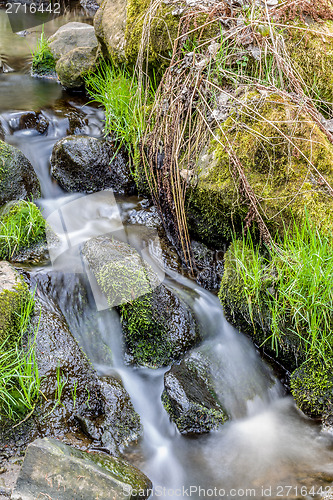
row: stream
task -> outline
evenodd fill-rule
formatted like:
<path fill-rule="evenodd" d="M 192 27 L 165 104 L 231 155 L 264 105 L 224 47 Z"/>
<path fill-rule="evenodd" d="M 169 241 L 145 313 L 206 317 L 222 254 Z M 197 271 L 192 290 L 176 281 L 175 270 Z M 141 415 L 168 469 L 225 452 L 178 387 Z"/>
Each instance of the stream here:
<path fill-rule="evenodd" d="M 71 330 L 100 375 L 119 374 L 144 427 L 144 435 L 140 442 L 126 451 L 126 456 L 150 478 L 154 485 L 151 498 L 192 498 L 196 500 L 204 498 L 274 498 L 299 499 L 322 498 L 321 492 L 328 491 L 333 480 L 333 436 L 328 432 L 322 431 L 319 424 L 306 418 L 297 410 L 293 401 L 268 365 L 261 358 L 251 342 L 226 321 L 219 300 L 194 282 L 178 273 L 164 260 L 158 261 L 165 285 L 189 304 L 197 318 L 204 336 L 204 341 L 197 349 L 209 357 L 213 369 L 215 392 L 232 418 L 217 431 L 191 438 L 182 436 L 170 420 L 161 402 L 164 374 L 168 369 L 137 368 L 126 365 L 123 351 L 121 325 L 117 312 L 105 309 L 97 310 L 93 296 L 86 306 L 83 314 L 76 313 L 76 307 L 70 289 L 63 288 L 63 272 L 53 272 L 51 292 L 65 316 Z M 102 135 L 104 113 L 89 103 L 82 93 L 67 93 L 55 81 L 32 78 L 29 73 L 31 58 L 30 49 L 36 42 L 40 27 L 23 37 L 12 33 L 4 9 L 0 7 L 0 57 L 4 70 L 0 75 L 0 118 L 6 134 L 5 140 L 20 149 L 32 163 L 41 183 L 43 197 L 38 202 L 46 215 L 80 196 L 66 194 L 51 178 L 49 171 L 50 154 L 55 143 L 70 133 L 78 133 L 98 137 Z M 71 211 L 71 218 L 80 221 L 80 237 L 86 240 L 93 236 L 98 224 L 100 232 L 113 231 L 111 212 L 115 209 L 106 196 L 102 196 L 90 204 L 88 196 Z M 135 225 L 129 225 L 129 214 L 145 207 L 145 199 L 134 197 L 114 196 L 123 227 L 130 227 L 140 240 L 140 232 Z M 41 111 L 49 122 L 48 131 L 42 135 L 32 129 L 16 130 L 15 124 L 22 111 Z M 47 36 L 70 20 L 90 21 L 88 16 L 73 4 L 69 13 L 44 26 Z M 89 321 L 98 323 L 101 346 L 91 345 L 89 335 Z M 104 343 L 112 350 L 113 366 L 105 365 L 101 354 Z M 51 269 L 50 264 L 31 267 L 31 272 L 37 275 Z"/>

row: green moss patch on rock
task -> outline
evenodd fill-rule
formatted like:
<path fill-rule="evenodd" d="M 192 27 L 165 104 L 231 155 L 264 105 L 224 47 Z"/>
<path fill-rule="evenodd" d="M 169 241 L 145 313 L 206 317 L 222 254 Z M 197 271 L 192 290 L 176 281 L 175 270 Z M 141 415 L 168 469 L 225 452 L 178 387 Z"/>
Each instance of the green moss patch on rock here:
<path fill-rule="evenodd" d="M 28 302 L 30 298 L 28 287 L 19 274 L 8 262 L 0 262 L 0 347 L 5 343 L 5 348 L 9 350 L 15 346 L 21 335 L 20 320 L 24 307 Z"/>
<path fill-rule="evenodd" d="M 327 187 L 315 170 L 316 168 L 333 186 L 333 147 L 325 135 L 307 114 L 300 107 L 276 94 L 261 94 L 246 91 L 237 97 L 228 118 L 221 124 L 222 132 L 218 131 L 219 141 L 211 140 L 209 147 L 198 164 L 198 179 L 189 196 L 188 220 L 191 232 L 206 243 L 218 246 L 231 239 L 231 233 L 241 234 L 242 224 L 249 208 L 240 192 L 239 175 L 234 173 L 234 167 L 225 148 L 226 143 L 231 144 L 243 167 L 244 173 L 260 205 L 259 211 L 272 234 L 283 231 L 284 226 L 288 227 L 293 220 L 300 223 L 305 217 L 305 205 L 311 218 L 322 230 L 332 229 L 333 203 Z"/>
<path fill-rule="evenodd" d="M 292 25 L 285 31 L 286 44 L 290 57 L 300 75 L 309 89 L 317 93 L 322 100 L 331 103 L 333 102 L 333 21 L 320 22 L 313 23 L 308 26 L 302 23 Z"/>
<path fill-rule="evenodd" d="M 173 366 L 164 376 L 164 382 L 165 388 L 162 394 L 162 402 L 171 419 L 173 420 L 181 434 L 201 434 L 217 428 L 228 420 L 228 416 L 222 405 L 219 401 L 214 389 L 210 373 L 209 362 L 203 355 L 198 352 L 194 352 L 187 355 L 181 363 Z"/>

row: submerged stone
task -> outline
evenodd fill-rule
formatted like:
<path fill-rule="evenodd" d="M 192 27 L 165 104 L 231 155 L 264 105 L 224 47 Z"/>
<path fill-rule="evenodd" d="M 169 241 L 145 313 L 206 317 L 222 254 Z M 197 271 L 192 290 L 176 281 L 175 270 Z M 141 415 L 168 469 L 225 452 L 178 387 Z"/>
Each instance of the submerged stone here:
<path fill-rule="evenodd" d="M 40 196 L 40 185 L 33 167 L 27 158 L 16 148 L 0 140 L 0 206 L 4 205 L 7 201 L 22 199 L 31 199 L 32 196 L 36 198 Z"/>
<path fill-rule="evenodd" d="M 162 402 L 171 419 L 176 425 L 181 434 L 201 434 L 217 428 L 228 420 L 227 414 L 215 393 L 210 373 L 209 362 L 204 356 L 197 352 L 188 354 L 180 364 L 176 364 L 164 375 L 164 382 L 165 388 L 162 394 Z"/>
<path fill-rule="evenodd" d="M 152 487 L 150 480 L 140 471 L 124 460 L 116 459 L 105 454 L 94 452 L 87 453 L 76 449 L 54 439 L 46 438 L 36 440 L 28 446 L 22 468 L 12 495 L 12 500 L 34 500 L 41 497 L 63 500 L 79 499 L 84 500 L 94 500 L 111 498 L 115 500 L 148 498 Z M 141 493 L 140 497 L 137 492 Z"/>

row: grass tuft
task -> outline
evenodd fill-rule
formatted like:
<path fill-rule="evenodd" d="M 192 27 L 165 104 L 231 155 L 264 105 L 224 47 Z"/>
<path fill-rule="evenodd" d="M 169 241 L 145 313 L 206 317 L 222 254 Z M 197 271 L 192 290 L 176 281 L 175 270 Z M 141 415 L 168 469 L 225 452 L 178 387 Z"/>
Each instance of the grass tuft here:
<path fill-rule="evenodd" d="M 54 73 L 56 63 L 54 58 L 50 50 L 49 46 L 49 42 L 44 33 L 44 26 L 41 33 L 41 34 L 34 51 L 31 51 L 33 57 L 32 64 L 32 68 L 36 73 L 41 74 L 47 74 Z"/>
<path fill-rule="evenodd" d="M 7 349 L 7 339 L 0 347 L 0 421 L 4 418 L 12 420 L 20 420 L 27 413 L 32 414 L 40 394 L 41 377 L 40 379 L 35 353 L 35 341 L 28 341 L 28 348 L 24 348 L 23 343 L 23 337 L 30 326 L 30 318 L 34 309 L 34 294 L 32 294 L 27 302 L 24 302 L 19 313 L 19 341 L 14 348 Z M 35 339 L 38 329 L 39 324 L 33 333 L 32 338 Z"/>
<path fill-rule="evenodd" d="M 235 271 L 241 278 L 243 283 L 249 311 L 252 319 L 254 308 L 256 312 L 264 310 L 269 312 L 269 322 L 272 334 L 270 339 L 273 347 L 276 351 L 284 344 L 284 340 L 288 335 L 298 339 L 301 350 L 307 359 L 314 357 L 322 360 L 326 363 L 333 355 L 333 261 L 332 236 L 321 234 L 307 215 L 301 228 L 295 225 L 290 229 L 285 231 L 283 240 L 272 244 L 263 255 L 253 243 L 249 235 L 233 243 L 233 263 Z"/>
<path fill-rule="evenodd" d="M 105 109 L 105 135 L 111 134 L 119 147 L 124 147 L 127 151 L 134 167 L 139 162 L 140 154 L 139 146 L 145 127 L 145 108 L 143 104 L 143 92 L 135 76 L 131 76 L 126 70 L 113 67 L 103 60 L 97 70 L 93 73 L 88 74 L 85 78 L 85 85 L 93 101 L 103 105 Z"/>

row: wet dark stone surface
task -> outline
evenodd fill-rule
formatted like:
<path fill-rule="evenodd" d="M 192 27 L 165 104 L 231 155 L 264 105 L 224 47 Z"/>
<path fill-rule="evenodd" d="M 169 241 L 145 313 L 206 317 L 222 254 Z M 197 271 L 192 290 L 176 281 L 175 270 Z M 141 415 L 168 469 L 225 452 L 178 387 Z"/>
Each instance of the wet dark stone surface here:
<path fill-rule="evenodd" d="M 124 155 L 119 151 L 115 157 L 115 151 L 111 143 L 105 140 L 96 138 L 76 135 L 77 136 L 69 136 L 57 142 L 54 147 L 51 160 L 51 175 L 57 180 L 61 187 L 67 191 L 78 191 L 86 193 L 90 193 L 106 189 L 111 188 L 117 193 L 123 193 L 132 194 L 135 190 L 135 185 L 130 172 L 129 166 Z"/>

